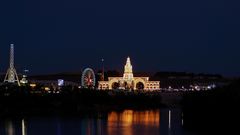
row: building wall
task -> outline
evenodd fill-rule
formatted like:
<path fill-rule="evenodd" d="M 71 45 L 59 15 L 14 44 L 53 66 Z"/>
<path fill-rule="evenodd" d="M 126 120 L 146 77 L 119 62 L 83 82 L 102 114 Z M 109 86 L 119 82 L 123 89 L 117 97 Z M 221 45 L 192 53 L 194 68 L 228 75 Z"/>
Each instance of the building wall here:
<path fill-rule="evenodd" d="M 109 82 L 107 81 L 99 81 L 98 88 L 98 89 L 103 90 L 109 89 Z"/>
<path fill-rule="evenodd" d="M 134 85 L 133 87 L 135 91 L 137 89 L 137 85 L 139 82 L 143 83 L 144 87 L 144 90 L 159 90 L 160 88 L 160 81 L 148 81 L 149 78 L 147 77 L 136 77 L 136 78 L 134 77 L 133 83 L 134 81 Z M 110 79 L 109 77 L 109 81 L 99 81 L 98 88 L 98 89 L 103 90 L 109 89 L 111 90 L 112 88 L 112 84 L 116 82 L 118 83 L 125 80 L 122 79 L 124 78 L 119 77 L 113 78 L 115 77 L 111 77 Z"/>
<path fill-rule="evenodd" d="M 151 81 L 147 82 L 147 84 L 146 89 L 149 90 L 159 90 L 160 88 L 160 81 Z"/>

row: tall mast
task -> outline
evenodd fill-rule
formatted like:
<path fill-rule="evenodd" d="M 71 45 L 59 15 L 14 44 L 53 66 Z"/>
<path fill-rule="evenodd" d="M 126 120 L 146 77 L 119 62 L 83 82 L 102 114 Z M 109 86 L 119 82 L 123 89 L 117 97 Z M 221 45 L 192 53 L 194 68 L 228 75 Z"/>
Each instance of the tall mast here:
<path fill-rule="evenodd" d="M 20 87 L 20 84 L 16 70 L 14 66 L 14 44 L 10 44 L 10 56 L 9 63 L 9 67 L 6 74 L 4 81 L 4 82 L 13 83 L 17 83 Z"/>

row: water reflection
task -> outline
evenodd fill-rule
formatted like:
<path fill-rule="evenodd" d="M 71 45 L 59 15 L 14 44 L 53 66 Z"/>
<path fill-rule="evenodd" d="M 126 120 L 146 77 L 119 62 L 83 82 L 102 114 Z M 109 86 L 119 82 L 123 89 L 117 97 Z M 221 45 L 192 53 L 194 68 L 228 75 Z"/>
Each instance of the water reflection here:
<path fill-rule="evenodd" d="M 21 126 L 22 130 L 22 135 L 27 135 L 26 132 L 25 120 L 23 118 L 22 121 L 22 128 Z"/>
<path fill-rule="evenodd" d="M 171 110 L 169 110 L 168 113 L 168 129 L 171 130 Z"/>
<path fill-rule="evenodd" d="M 159 132 L 158 128 L 160 123 L 160 114 L 158 110 L 142 111 L 124 110 L 126 111 L 120 112 L 110 112 L 108 115 L 107 124 L 108 124 L 107 128 L 108 134 L 119 134 L 130 135 L 135 134 L 136 131 L 141 131 L 142 134 L 149 134 L 149 132 L 153 132 L 157 134 Z"/>
<path fill-rule="evenodd" d="M 179 109 L 163 109 L 161 110 L 148 110 L 142 111 L 126 110 L 119 112 L 114 111 L 106 113 L 101 113 L 96 116 L 70 117 L 34 117 L 25 119 L 15 120 L 8 120 L 0 121 L 0 135 L 147 135 L 145 134 L 154 135 L 186 135 L 182 127 L 183 122 L 182 118 L 183 114 Z"/>
<path fill-rule="evenodd" d="M 184 125 L 183 113 L 181 115 L 181 123 L 183 127 Z"/>
<path fill-rule="evenodd" d="M 7 135 L 14 135 L 14 131 L 15 133 L 12 121 L 7 121 L 5 127 L 6 127 L 5 130 Z"/>

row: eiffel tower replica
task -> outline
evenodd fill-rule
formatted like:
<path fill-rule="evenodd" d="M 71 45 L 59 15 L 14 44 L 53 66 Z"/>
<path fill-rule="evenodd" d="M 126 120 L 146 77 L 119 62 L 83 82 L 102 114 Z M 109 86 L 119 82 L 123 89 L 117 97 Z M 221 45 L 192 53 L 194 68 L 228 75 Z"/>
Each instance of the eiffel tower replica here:
<path fill-rule="evenodd" d="M 16 70 L 14 66 L 14 44 L 10 44 L 10 66 L 7 71 L 4 81 L 4 82 L 11 83 L 17 83 L 18 86 L 20 86 L 20 84 Z"/>

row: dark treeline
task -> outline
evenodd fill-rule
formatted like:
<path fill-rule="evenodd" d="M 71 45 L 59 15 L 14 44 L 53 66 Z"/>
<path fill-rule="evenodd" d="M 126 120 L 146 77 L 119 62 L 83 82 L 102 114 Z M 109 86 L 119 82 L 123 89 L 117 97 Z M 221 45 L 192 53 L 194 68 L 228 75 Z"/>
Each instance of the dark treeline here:
<path fill-rule="evenodd" d="M 185 93 L 184 97 L 183 98 L 183 105 L 184 123 L 185 127 L 201 131 L 205 131 L 208 133 L 222 133 L 226 132 L 227 134 L 234 133 L 239 134 L 240 107 L 240 80 L 237 80 L 229 85 L 219 88 L 217 88 L 211 91 L 205 91 Z"/>
<path fill-rule="evenodd" d="M 39 115 L 48 114 L 76 114 L 80 112 L 101 111 L 115 110 L 130 109 L 145 109 L 152 108 L 150 109 L 158 108 L 162 106 L 161 101 L 161 97 L 159 93 L 152 92 L 130 91 L 103 91 L 88 89 L 80 89 L 69 86 L 62 88 L 60 93 L 49 93 L 43 90 L 33 90 L 29 87 L 21 87 L 8 85 L 6 86 L 2 86 L 0 90 L 0 116 L 13 115 L 30 115 L 35 114 Z"/>
<path fill-rule="evenodd" d="M 154 73 L 142 72 L 134 72 L 134 76 L 143 76 L 147 77 L 147 76 L 153 79 L 158 79 L 156 80 L 165 79 L 174 78 L 178 78 L 201 79 L 220 79 L 225 78 L 221 75 L 217 74 L 207 74 L 203 73 L 195 74 L 197 73 L 179 72 L 158 72 Z M 69 73 L 65 72 L 67 73 L 63 73 L 44 75 L 38 75 L 28 76 L 31 78 L 43 80 L 41 79 L 49 79 L 47 80 L 63 78 L 64 79 L 68 79 L 72 80 L 79 79 L 79 76 L 81 76 L 81 72 L 71 73 Z M 108 77 L 119 77 L 123 76 L 123 73 L 119 71 L 115 70 L 109 70 L 104 72 L 105 79 L 107 80 Z M 97 73 L 96 71 L 96 76 L 98 76 L 103 73 L 102 72 L 100 69 Z M 1 78 L 2 78 L 5 76 L 3 75 Z M 78 75 L 78 79 L 77 77 Z"/>
<path fill-rule="evenodd" d="M 154 76 L 163 78 L 176 77 L 182 77 L 197 78 L 210 78 L 208 77 L 217 78 L 223 78 L 221 75 L 217 74 L 212 74 L 198 73 L 199 74 L 194 73 L 182 72 L 157 72 Z"/>
<path fill-rule="evenodd" d="M 232 79 L 226 78 L 218 74 L 206 74 L 202 73 L 196 74 L 197 73 L 179 72 L 157 72 L 149 79 L 153 80 L 157 80 L 161 82 L 161 88 L 167 88 L 170 86 L 173 88 L 180 88 L 184 87 L 186 88 L 190 88 L 190 85 L 208 85 L 213 84 L 220 85 L 224 85 L 232 81 Z"/>
<path fill-rule="evenodd" d="M 219 85 L 226 84 L 232 81 L 232 79 L 226 78 L 218 74 L 206 74 L 202 73 L 196 74 L 197 73 L 179 72 L 158 72 L 154 73 L 140 72 L 134 72 L 134 76 L 139 76 L 150 77 L 150 80 L 156 81 L 160 81 L 161 83 L 161 88 L 167 88 L 170 86 L 173 88 L 183 88 L 181 87 L 189 88 L 191 84 L 192 85 L 202 85 L 215 84 Z M 32 80 L 52 80 L 63 79 L 66 81 L 71 81 L 76 83 L 80 83 L 81 81 L 81 72 L 75 73 L 63 73 L 48 75 L 40 75 L 30 76 L 27 78 L 31 81 Z M 122 77 L 123 73 L 116 70 L 109 70 L 104 72 L 104 80 L 107 81 L 109 76 L 110 77 Z M 100 70 L 95 74 L 97 82 L 102 79 L 101 77 L 102 71 Z"/>

